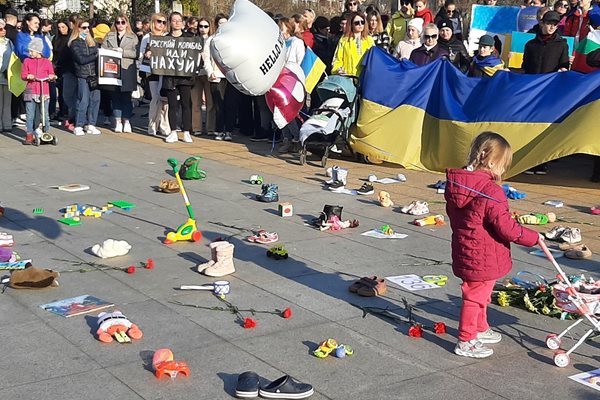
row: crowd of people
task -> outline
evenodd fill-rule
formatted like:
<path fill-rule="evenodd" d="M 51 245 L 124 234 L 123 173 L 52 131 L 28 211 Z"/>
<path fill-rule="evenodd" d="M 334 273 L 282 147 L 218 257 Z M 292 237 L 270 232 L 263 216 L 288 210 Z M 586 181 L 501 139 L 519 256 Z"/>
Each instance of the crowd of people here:
<path fill-rule="evenodd" d="M 75 15 L 63 20 L 51 21 L 31 12 L 19 19 L 16 10 L 8 9 L 0 21 L 0 120 L 2 132 L 11 131 L 14 125 L 25 125 L 27 145 L 50 124 L 47 120 L 38 129 L 41 114 L 50 120 L 58 121 L 77 136 L 102 133 L 97 127 L 101 110 L 104 124 L 118 133 L 132 133 L 133 97 L 136 103 L 148 103 L 147 126 L 142 129 L 152 136 L 161 135 L 166 142 L 193 142 L 193 136 L 212 135 L 217 140 L 232 140 L 234 132 L 251 137 L 253 141 L 281 140 L 279 152 L 293 152 L 299 149 L 299 121 L 294 121 L 280 130 L 274 129 L 272 114 L 263 96 L 249 96 L 239 92 L 226 79 L 210 54 L 210 43 L 219 26 L 228 22 L 228 15 L 220 13 L 213 18 L 186 16 L 174 11 L 170 15 L 156 13 L 145 19 L 137 18 L 132 25 L 127 15 L 119 14 L 113 21 L 91 20 Z M 454 0 L 446 0 L 434 16 L 425 0 L 403 1 L 399 10 L 390 16 L 381 14 L 376 6 L 363 4 L 361 0 L 346 0 L 343 13 L 329 19 L 310 9 L 288 17 L 267 12 L 279 26 L 286 43 L 286 62 L 301 63 L 308 47 L 326 64 L 326 74 L 359 75 L 363 57 L 371 47 L 378 47 L 395 57 L 423 65 L 445 56 L 461 71 L 471 77 L 488 77 L 506 67 L 500 58 L 501 44 L 497 38 L 485 35 L 479 39 L 477 52 L 472 57 L 465 46 L 466 24 Z M 529 31 L 537 36 L 525 46 L 522 73 L 535 74 L 570 70 L 573 60 L 561 35 L 574 37 L 576 42 L 584 40 L 592 28 L 600 26 L 600 12 L 593 7 L 592 0 L 557 0 L 550 7 L 541 0 L 525 0 L 522 6 L 538 6 L 537 24 Z M 157 76 L 150 69 L 151 50 L 148 44 L 150 36 L 198 37 L 202 45 L 202 65 L 195 77 Z M 99 47 L 121 52 L 121 86 L 99 85 L 97 62 Z M 9 93 L 7 71 L 13 52 L 23 64 L 21 79 L 27 82 L 25 92 L 17 98 Z M 585 72 L 595 70 L 600 63 L 600 51 L 589 54 Z M 596 162 L 592 180 L 600 181 L 600 162 Z M 314 92 L 308 107 L 313 108 L 319 105 L 318 97 Z M 543 165 L 527 172 L 544 174 L 547 166 Z M 496 6 L 497 0 L 483 0 L 485 5 Z"/>

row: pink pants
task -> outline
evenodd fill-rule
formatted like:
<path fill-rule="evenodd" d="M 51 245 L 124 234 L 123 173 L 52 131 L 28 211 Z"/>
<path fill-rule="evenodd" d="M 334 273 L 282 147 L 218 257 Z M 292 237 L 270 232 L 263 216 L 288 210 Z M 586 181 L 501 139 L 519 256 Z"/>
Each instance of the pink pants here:
<path fill-rule="evenodd" d="M 463 303 L 460 315 L 458 333 L 458 339 L 461 341 L 469 341 L 477 338 L 477 333 L 486 331 L 489 327 L 487 320 L 487 306 L 491 301 L 491 296 L 495 281 L 474 282 L 464 281 L 461 286 L 462 292 Z"/>

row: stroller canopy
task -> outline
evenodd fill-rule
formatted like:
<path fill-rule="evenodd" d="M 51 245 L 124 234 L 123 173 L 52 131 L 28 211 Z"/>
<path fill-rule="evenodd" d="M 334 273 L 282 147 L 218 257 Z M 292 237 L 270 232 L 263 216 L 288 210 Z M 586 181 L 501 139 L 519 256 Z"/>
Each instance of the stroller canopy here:
<path fill-rule="evenodd" d="M 338 98 L 342 97 L 349 103 L 353 103 L 357 94 L 357 89 L 354 85 L 352 78 L 338 75 L 330 75 L 322 82 L 317 87 L 317 91 L 319 98 L 323 101 L 333 98 Z"/>

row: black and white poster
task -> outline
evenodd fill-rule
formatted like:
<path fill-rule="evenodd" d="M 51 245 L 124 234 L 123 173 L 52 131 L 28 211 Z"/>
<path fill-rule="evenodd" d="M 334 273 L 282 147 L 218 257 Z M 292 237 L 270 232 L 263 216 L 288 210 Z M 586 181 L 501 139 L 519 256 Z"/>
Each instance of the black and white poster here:
<path fill-rule="evenodd" d="M 202 64 L 202 42 L 200 37 L 167 37 L 151 36 L 148 48 L 151 51 L 150 66 L 153 75 L 161 75 L 187 77 L 196 76 Z"/>
<path fill-rule="evenodd" d="M 99 48 L 98 64 L 98 84 L 103 85 L 122 86 L 121 73 L 121 66 L 122 54 L 116 51 Z"/>

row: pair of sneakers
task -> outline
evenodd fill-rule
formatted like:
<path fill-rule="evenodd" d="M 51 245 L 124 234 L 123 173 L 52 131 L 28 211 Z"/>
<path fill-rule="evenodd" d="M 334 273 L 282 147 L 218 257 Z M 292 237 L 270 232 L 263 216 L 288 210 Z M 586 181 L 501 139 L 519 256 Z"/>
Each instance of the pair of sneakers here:
<path fill-rule="evenodd" d="M 582 238 L 581 233 L 579 228 L 575 228 L 559 226 L 556 226 L 549 231 L 545 233 L 546 239 L 569 244 L 573 244 L 581 242 Z"/>
<path fill-rule="evenodd" d="M 486 344 L 495 344 L 500 342 L 502 338 L 501 334 L 492 330 L 490 327 L 486 331 L 478 333 L 476 339 L 468 341 L 458 341 L 458 342 L 454 350 L 455 354 L 462 356 L 474 358 L 485 358 L 491 356 L 494 350 L 483 345 Z"/>
<path fill-rule="evenodd" d="M 117 133 L 132 133 L 132 128 L 130 123 L 129 120 L 117 120 L 115 124 L 114 132 Z"/>
<path fill-rule="evenodd" d="M 232 141 L 232 134 L 229 132 L 217 132 L 215 135 L 215 140 L 222 141 Z"/>
<path fill-rule="evenodd" d="M 164 139 L 166 143 L 176 143 L 179 139 L 177 132 L 178 131 L 173 131 Z M 193 141 L 189 131 L 184 131 L 182 141 L 186 143 L 192 143 Z"/>
<path fill-rule="evenodd" d="M 101 134 L 101 131 L 94 126 L 92 125 L 87 125 L 84 131 L 84 127 L 75 127 L 73 133 L 76 136 L 82 136 L 86 134 L 97 135 Z"/>
<path fill-rule="evenodd" d="M 417 200 L 419 201 L 414 201 L 407 205 L 403 207 L 400 211 L 403 213 L 417 216 L 424 215 L 429 213 L 428 203 L 424 201 L 421 201 Z"/>

